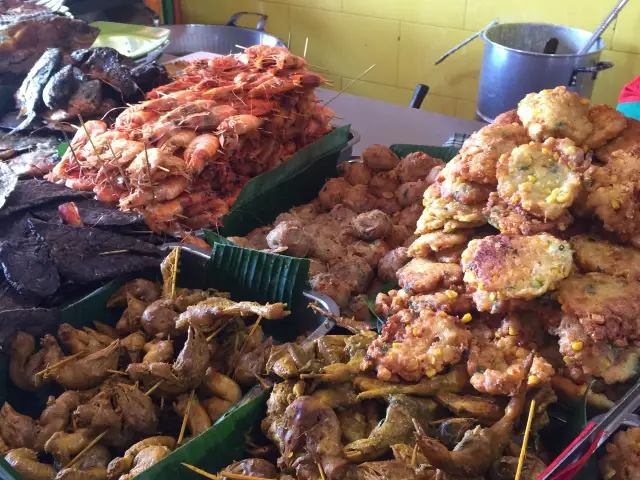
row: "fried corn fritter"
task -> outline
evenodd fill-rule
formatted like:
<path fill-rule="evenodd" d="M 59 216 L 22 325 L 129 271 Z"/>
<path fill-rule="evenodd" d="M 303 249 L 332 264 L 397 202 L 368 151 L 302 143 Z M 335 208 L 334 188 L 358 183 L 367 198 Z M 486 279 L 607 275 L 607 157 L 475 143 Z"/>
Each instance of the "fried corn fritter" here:
<path fill-rule="evenodd" d="M 585 141 L 585 145 L 590 149 L 594 149 L 602 147 L 610 140 L 618 136 L 627 126 L 627 119 L 625 115 L 606 104 L 600 104 L 592 107 L 589 111 L 588 117 L 593 125 L 593 131 Z"/>
<path fill-rule="evenodd" d="M 558 335 L 559 351 L 571 377 L 576 381 L 581 383 L 585 381 L 585 376 L 595 376 L 601 378 L 608 384 L 625 382 L 634 377 L 639 373 L 640 348 L 633 346 L 623 348 L 604 341 L 595 341 L 585 330 L 579 319 L 570 315 L 565 315 L 562 319 L 559 326 L 553 330 L 554 335 Z"/>
<path fill-rule="evenodd" d="M 574 251 L 574 258 L 577 265 L 583 272 L 596 272 L 638 281 L 640 280 L 640 250 L 634 248 L 621 246 L 587 235 L 579 235 L 571 238 L 570 242 Z"/>
<path fill-rule="evenodd" d="M 607 164 L 601 167 L 594 166 L 588 186 L 587 207 L 593 210 L 604 224 L 605 229 L 619 234 L 625 239 L 640 232 L 640 158 L 624 151 L 617 151 L 612 154 Z"/>
<path fill-rule="evenodd" d="M 621 151 L 629 155 L 636 156 L 640 156 L 640 121 L 632 118 L 626 118 L 626 127 L 619 136 L 605 145 L 595 150 L 594 154 L 596 159 L 604 163 L 608 163 L 611 159 L 614 152 Z"/>
<path fill-rule="evenodd" d="M 568 139 L 558 140 L 550 138 L 543 143 L 532 142 L 516 148 L 510 153 L 502 156 L 497 164 L 498 193 L 507 203 L 519 206 L 533 215 L 546 219 L 554 220 L 562 216 L 574 201 L 582 185 L 582 174 L 589 164 L 585 159 L 583 151 Z"/>
<path fill-rule="evenodd" d="M 563 85 L 552 89 L 542 90 L 541 92 L 528 94 L 519 104 L 517 112 L 530 137 L 536 141 L 543 141 L 549 138 L 569 138 L 579 145 L 583 145 L 585 141 L 593 132 L 593 126 L 589 118 L 589 99 L 581 99 L 576 92 L 569 92 Z"/>
<path fill-rule="evenodd" d="M 426 233 L 417 238 L 409 247 L 408 255 L 412 257 L 425 258 L 429 257 L 433 252 L 437 252 L 461 245 L 466 243 L 470 237 L 468 230 L 464 230 L 447 233 L 442 230 L 437 230 L 432 232 Z"/>
<path fill-rule="evenodd" d="M 623 431 L 619 431 L 606 446 L 606 453 L 599 463 L 599 468 L 603 479 L 610 480 L 638 480 L 640 477 L 640 450 L 637 445 L 640 445 L 640 427 L 634 427 Z"/>
<path fill-rule="evenodd" d="M 459 265 L 447 263 L 439 263 L 421 258 L 414 258 L 397 272 L 397 277 L 399 285 L 406 290 L 415 293 L 430 293 L 436 290 L 440 287 L 448 288 L 462 283 L 462 270 Z"/>
<path fill-rule="evenodd" d="M 517 235 L 534 235 L 540 233 L 558 231 L 563 232 L 572 224 L 574 220 L 571 214 L 566 210 L 561 216 L 554 220 L 539 218 L 534 216 L 517 205 L 510 204 L 501 199 L 497 192 L 493 192 L 490 196 L 486 206 L 483 212 L 487 218 L 490 225 L 497 229 L 502 233 Z"/>
<path fill-rule="evenodd" d="M 437 180 L 437 184 L 440 190 L 441 197 L 456 200 L 467 205 L 471 205 L 479 203 L 485 203 L 493 188 L 491 185 L 474 182 L 465 182 L 453 173 L 456 166 L 456 162 L 452 161 L 439 172 Z"/>
<path fill-rule="evenodd" d="M 423 203 L 425 208 L 417 224 L 416 233 L 421 234 L 427 233 L 431 231 L 442 229 L 446 232 L 450 232 L 457 229 L 472 228 L 485 224 L 486 220 L 482 213 L 483 204 L 466 205 L 456 200 L 443 198 L 441 197 L 438 186 L 435 183 L 426 190 Z"/>
<path fill-rule="evenodd" d="M 583 275 L 579 274 L 573 275 L 560 283 L 558 290 L 558 300 L 561 304 L 564 312 L 578 318 L 586 331 L 595 341 L 610 341 L 616 346 L 623 347 L 630 343 L 640 340 L 640 283 L 600 273 L 588 273 Z"/>
<path fill-rule="evenodd" d="M 570 274 L 573 266 L 572 251 L 569 244 L 545 233 L 527 237 L 503 235 L 491 236 L 480 239 L 472 240 L 462 255 L 462 266 L 464 273 L 464 280 L 467 285 L 479 290 L 495 293 L 496 299 L 532 299 L 556 287 L 559 282 Z"/>
<path fill-rule="evenodd" d="M 463 352 L 468 348 L 471 335 L 467 327 L 456 318 L 443 312 L 434 312 L 430 310 L 423 310 L 417 316 L 407 310 L 402 310 L 388 319 L 380 335 L 369 347 L 364 361 L 376 366 L 378 378 L 385 381 L 402 379 L 410 381 L 416 381 L 425 376 L 432 377 L 443 370 L 445 366 L 459 363 Z"/>
<path fill-rule="evenodd" d="M 474 133 L 464 143 L 459 155 L 451 161 L 452 174 L 462 182 L 474 182 L 492 185 L 497 183 L 495 170 L 497 162 L 501 155 L 511 152 L 515 147 L 528 143 L 530 140 L 523 126 L 516 123 L 506 125 L 500 124 L 494 124 L 486 126 Z"/>

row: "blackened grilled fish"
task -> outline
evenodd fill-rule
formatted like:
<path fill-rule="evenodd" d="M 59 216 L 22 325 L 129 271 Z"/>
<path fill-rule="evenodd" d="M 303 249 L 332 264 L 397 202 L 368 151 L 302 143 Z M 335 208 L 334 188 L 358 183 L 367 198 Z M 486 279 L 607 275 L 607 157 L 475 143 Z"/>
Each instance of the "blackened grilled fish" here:
<path fill-rule="evenodd" d="M 42 100 L 42 93 L 47 83 L 60 67 L 62 60 L 62 50 L 58 48 L 51 48 L 46 50 L 30 71 L 16 94 L 16 100 L 19 111 L 19 117 L 26 116 L 25 120 L 10 133 L 22 130 L 31 124 L 35 118 L 37 113 L 44 107 Z"/>
<path fill-rule="evenodd" d="M 131 75 L 131 71 L 134 64 L 131 60 L 121 54 L 114 49 L 106 47 L 98 47 L 79 52 L 73 52 L 72 57 L 81 70 L 92 78 L 101 80 L 119 91 L 124 99 L 131 97 L 139 90 Z"/>
<path fill-rule="evenodd" d="M 87 79 L 83 73 L 78 69 L 71 65 L 67 65 L 50 78 L 43 91 L 42 97 L 45 105 L 51 109 L 57 109 L 67 105 L 70 98 L 76 90 L 80 82 Z"/>
<path fill-rule="evenodd" d="M 139 86 L 142 91 L 147 92 L 157 87 L 168 83 L 169 79 L 168 73 L 164 65 L 157 64 L 156 62 L 152 62 L 152 63 L 139 66 L 135 68 L 131 71 L 131 75 L 136 84 Z"/>
<path fill-rule="evenodd" d="M 81 83 L 76 91 L 69 100 L 67 110 L 69 114 L 73 116 L 90 114 L 96 111 L 100 107 L 102 100 L 102 83 L 98 80 L 89 80 Z"/>

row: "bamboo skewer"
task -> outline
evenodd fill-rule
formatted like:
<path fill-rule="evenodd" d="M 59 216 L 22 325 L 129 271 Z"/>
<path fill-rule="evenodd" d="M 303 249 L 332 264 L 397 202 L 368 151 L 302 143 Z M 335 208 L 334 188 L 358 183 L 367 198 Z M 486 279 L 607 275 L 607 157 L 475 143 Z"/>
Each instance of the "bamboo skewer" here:
<path fill-rule="evenodd" d="M 257 320 L 252 327 L 248 335 L 244 339 L 242 344 L 240 348 L 230 364 L 229 373 L 228 371 L 227 376 L 233 376 L 232 374 L 234 373 L 236 368 L 236 364 L 239 359 L 243 354 L 247 341 L 255 332 L 259 325 L 262 319 L 262 316 L 259 316 Z"/>
<path fill-rule="evenodd" d="M 320 476 L 322 480 L 326 480 L 326 476 L 324 470 L 322 466 L 319 462 L 316 462 L 320 475 Z"/>
<path fill-rule="evenodd" d="M 220 474 L 220 478 L 226 477 L 230 479 L 239 480 L 276 480 L 274 479 L 265 479 L 261 477 L 257 477 L 249 475 L 238 474 L 226 471 L 221 471 Z"/>
<path fill-rule="evenodd" d="M 145 394 L 147 396 L 148 396 L 156 390 L 164 381 L 165 380 L 161 380 L 158 382 L 148 390 Z"/>
<path fill-rule="evenodd" d="M 206 342 L 209 342 L 219 333 L 226 327 L 226 324 L 221 326 L 215 330 L 206 338 Z"/>
<path fill-rule="evenodd" d="M 123 249 L 121 250 L 116 250 L 104 252 L 100 252 L 99 255 L 103 256 L 106 255 L 110 255 L 115 254 L 126 253 L 130 251 L 127 249 Z"/>
<path fill-rule="evenodd" d="M 254 372 L 252 372 L 253 375 L 263 387 L 264 389 L 269 388 L 269 386 L 264 379 Z"/>
<path fill-rule="evenodd" d="M 324 105 L 325 106 L 326 106 L 337 98 L 349 88 L 357 81 L 361 79 L 363 77 L 377 65 L 373 64 L 362 73 L 359 75 L 354 79 L 346 86 L 333 97 L 328 100 Z"/>
<path fill-rule="evenodd" d="M 189 401 L 185 410 L 185 413 L 181 427 L 180 433 L 177 441 L 177 445 L 180 446 L 183 440 L 190 412 L 192 402 L 193 402 L 195 390 L 192 390 L 189 399 Z"/>
<path fill-rule="evenodd" d="M 306 58 L 307 50 L 308 49 L 309 37 L 306 37 L 305 41 L 305 45 L 303 54 L 303 58 Z"/>
<path fill-rule="evenodd" d="M 85 349 L 73 355 L 66 357 L 50 366 L 48 366 L 43 370 L 35 374 L 35 376 L 42 376 L 47 374 L 51 371 L 69 362 L 86 353 L 88 351 Z"/>
<path fill-rule="evenodd" d="M 107 431 L 106 429 L 103 433 L 102 433 L 91 442 L 66 465 L 65 468 L 69 468 L 73 466 L 84 454 L 94 446 L 106 435 Z"/>
<path fill-rule="evenodd" d="M 109 373 L 126 376 L 130 375 L 129 374 L 123 371 L 108 369 L 107 368 L 106 372 Z"/>
<path fill-rule="evenodd" d="M 526 455 L 527 446 L 532 423 L 533 418 L 535 415 L 535 399 L 532 399 L 523 440 L 515 477 L 515 480 L 520 480 L 521 475 L 524 462 Z"/>
<path fill-rule="evenodd" d="M 212 480 L 220 480 L 220 477 L 200 469 L 192 465 L 182 462 L 181 461 L 181 465 L 203 476 Z"/>
<path fill-rule="evenodd" d="M 417 459 L 418 443 L 416 442 L 412 453 L 411 464 L 411 468 L 414 468 L 414 470 L 417 466 Z"/>

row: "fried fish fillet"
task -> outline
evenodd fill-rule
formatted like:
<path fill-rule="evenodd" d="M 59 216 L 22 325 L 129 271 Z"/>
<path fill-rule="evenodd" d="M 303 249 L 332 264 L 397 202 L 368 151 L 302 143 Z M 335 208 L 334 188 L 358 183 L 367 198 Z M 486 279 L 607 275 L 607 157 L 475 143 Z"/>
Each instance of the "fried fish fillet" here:
<path fill-rule="evenodd" d="M 611 243 L 597 238 L 586 235 L 579 235 L 571 238 L 570 242 L 574 251 L 575 262 L 582 271 L 603 273 L 632 280 L 640 281 L 640 250 L 634 248 L 617 245 Z"/>
<path fill-rule="evenodd" d="M 459 154 L 449 163 L 453 163 L 452 172 L 461 182 L 474 182 L 492 185 L 497 183 L 495 170 L 496 164 L 501 155 L 510 152 L 516 147 L 529 142 L 530 140 L 523 126 L 516 123 L 510 124 L 494 124 L 486 126 L 474 133 L 464 143 Z"/>
<path fill-rule="evenodd" d="M 487 218 L 490 225 L 498 229 L 501 233 L 517 235 L 533 235 L 545 232 L 564 231 L 572 224 L 574 219 L 570 213 L 565 211 L 559 218 L 553 220 L 538 218 L 516 205 L 509 204 L 500 198 L 497 192 L 493 192 L 490 196 L 487 204 L 483 212 Z"/>
<path fill-rule="evenodd" d="M 530 137 L 537 141 L 542 141 L 548 138 L 569 138 L 582 146 L 585 140 L 593 133 L 593 125 L 589 119 L 589 101 L 581 98 L 577 93 L 568 91 L 563 85 L 552 89 L 542 90 L 541 92 L 528 94 L 519 104 L 517 112 Z"/>
<path fill-rule="evenodd" d="M 573 275 L 560 283 L 558 291 L 558 301 L 562 304 L 562 308 L 565 313 L 577 317 L 587 333 L 596 341 L 610 341 L 616 346 L 623 347 L 629 343 L 640 340 L 640 283 L 601 273 L 589 273 L 582 275 Z"/>
<path fill-rule="evenodd" d="M 544 233 L 528 237 L 503 235 L 491 236 L 471 241 L 462 255 L 462 265 L 465 283 L 469 286 L 482 291 L 495 293 L 496 300 L 511 299 L 515 298 L 532 299 L 556 287 L 557 283 L 569 275 L 573 267 L 572 252 L 569 243 Z"/>
<path fill-rule="evenodd" d="M 582 185 L 582 174 L 590 164 L 589 160 L 585 159 L 584 152 L 568 139 L 558 140 L 551 138 L 542 143 L 533 142 L 516 148 L 510 153 L 502 156 L 497 164 L 498 194 L 507 202 L 518 206 L 535 216 L 546 219 L 554 220 L 562 216 L 575 200 Z"/>

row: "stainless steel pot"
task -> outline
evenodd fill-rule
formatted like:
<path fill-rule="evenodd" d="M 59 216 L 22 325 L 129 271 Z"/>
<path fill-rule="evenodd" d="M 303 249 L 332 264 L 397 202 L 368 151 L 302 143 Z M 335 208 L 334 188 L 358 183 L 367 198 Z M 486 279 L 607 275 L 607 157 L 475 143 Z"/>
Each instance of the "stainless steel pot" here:
<path fill-rule="evenodd" d="M 497 24 L 483 32 L 484 50 L 478 97 L 477 116 L 490 123 L 501 113 L 516 108 L 518 103 L 526 94 L 562 85 L 586 98 L 590 98 L 598 72 L 613 67 L 612 63 L 599 61 L 601 53 L 604 48 L 604 42 L 600 38 L 586 54 L 581 55 L 577 53 L 592 35 L 587 31 L 558 25 L 530 23 Z M 549 41 L 554 38 L 558 40 L 557 53 L 551 54 L 543 53 Z"/>
<path fill-rule="evenodd" d="M 247 12 L 238 12 L 232 16 L 226 25 L 202 25 L 196 24 L 174 25 L 162 25 L 171 31 L 169 44 L 164 53 L 177 56 L 181 56 L 200 51 L 226 55 L 232 53 L 242 53 L 242 47 L 248 47 L 253 45 L 262 44 L 270 46 L 286 46 L 278 37 L 263 32 L 268 17 L 262 14 Z M 256 29 L 243 28 L 236 25 L 243 15 L 255 15 L 259 17 Z"/>

